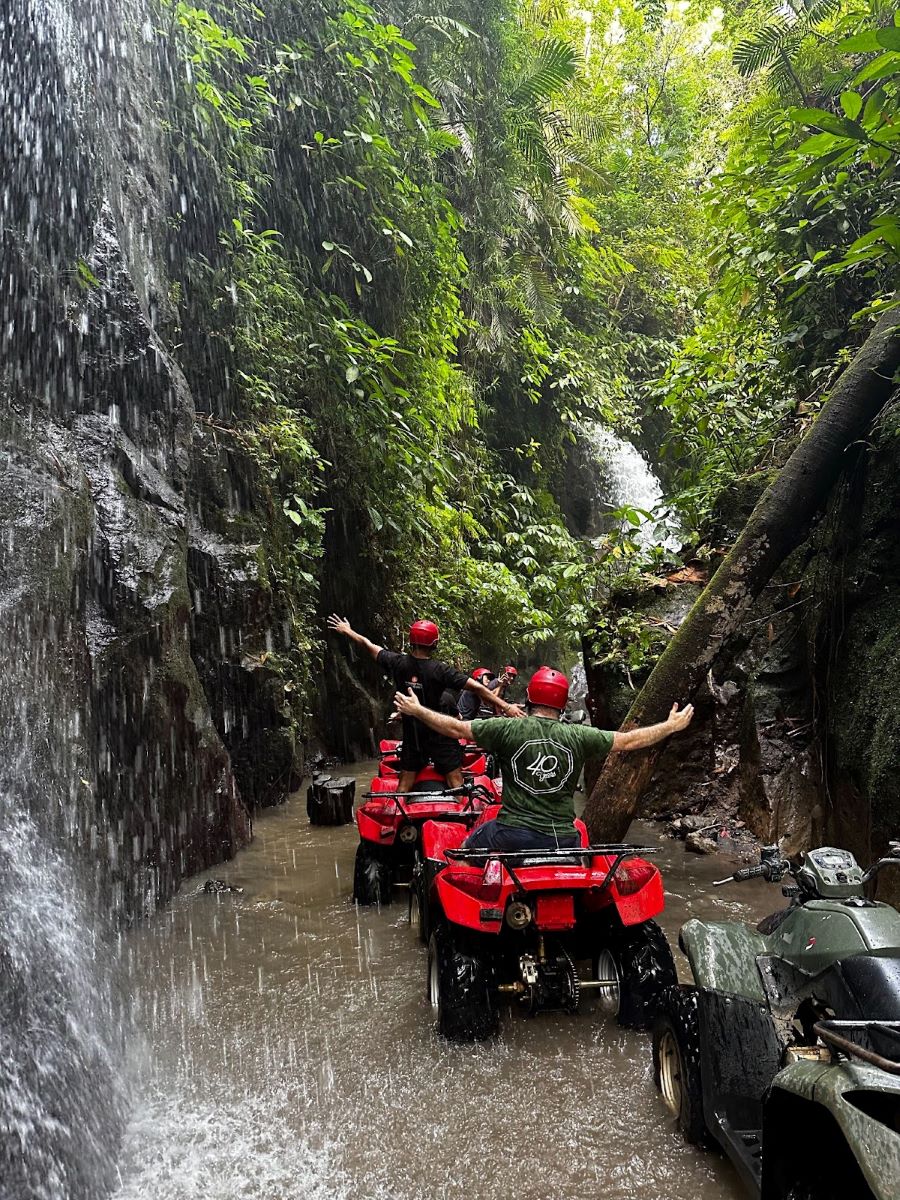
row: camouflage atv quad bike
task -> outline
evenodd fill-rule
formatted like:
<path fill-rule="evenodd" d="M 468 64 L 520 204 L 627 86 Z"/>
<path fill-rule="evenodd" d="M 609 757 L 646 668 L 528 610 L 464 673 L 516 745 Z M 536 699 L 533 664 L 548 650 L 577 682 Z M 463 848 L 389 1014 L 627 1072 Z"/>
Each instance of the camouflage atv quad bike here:
<path fill-rule="evenodd" d="M 811 850 L 795 868 L 775 847 L 764 848 L 759 866 L 742 869 L 720 883 L 759 877 L 776 883 L 790 875 L 794 883 L 782 889 L 791 904 L 754 927 L 738 923 L 686 922 L 678 943 L 688 958 L 694 983 L 668 989 L 663 995 L 653 1034 L 654 1075 L 664 1100 L 688 1141 L 718 1143 L 732 1159 L 751 1195 L 768 1200 L 896 1200 L 900 1195 L 900 914 L 892 907 L 866 898 L 866 884 L 885 866 L 900 866 L 900 843 L 891 843 L 891 854 L 864 873 L 850 853 L 829 846 Z"/>

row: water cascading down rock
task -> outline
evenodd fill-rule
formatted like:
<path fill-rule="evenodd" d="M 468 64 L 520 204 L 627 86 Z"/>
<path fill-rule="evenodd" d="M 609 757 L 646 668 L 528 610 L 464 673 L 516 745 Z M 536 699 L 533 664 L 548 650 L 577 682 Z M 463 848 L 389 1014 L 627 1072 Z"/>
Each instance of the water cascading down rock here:
<path fill-rule="evenodd" d="M 162 69 L 157 7 L 148 0 L 64 4 L 25 0 L 0 14 L 0 460 L 0 634 L 6 654 L 0 696 L 0 1169 L 4 1200 L 104 1196 L 114 1165 L 121 1113 L 115 1066 L 119 1030 L 104 964 L 105 931 L 113 921 L 141 914 L 172 894 L 186 874 L 229 856 L 249 838 L 250 821 L 231 760 L 247 737 L 264 753 L 264 731 L 238 707 L 254 694 L 259 672 L 240 663 L 289 636 L 256 577 L 253 537 L 228 542 L 228 512 L 196 491 L 199 437 L 192 394 L 167 339 L 174 334 L 165 268 L 170 166 L 161 133 L 171 75 Z M 283 797 L 292 777 L 288 766 L 247 786 L 259 804 Z M 278 739 L 284 736 L 276 704 L 259 705 Z M 203 528 L 203 511 L 217 511 L 216 531 Z M 239 489 L 222 484 L 226 509 Z M 253 627 L 237 628 L 251 609 Z"/>

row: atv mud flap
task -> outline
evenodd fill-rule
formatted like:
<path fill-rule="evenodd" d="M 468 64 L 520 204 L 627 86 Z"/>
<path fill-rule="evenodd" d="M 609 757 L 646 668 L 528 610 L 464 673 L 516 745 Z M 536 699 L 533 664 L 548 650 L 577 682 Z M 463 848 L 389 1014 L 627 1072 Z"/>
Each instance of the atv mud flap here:
<path fill-rule="evenodd" d="M 700 990 L 701 1059 L 704 1115 L 708 1129 L 731 1158 L 750 1191 L 756 1195 L 760 1189 L 764 1097 L 773 1078 L 781 1068 L 783 1049 L 767 1006 L 745 998 Z"/>

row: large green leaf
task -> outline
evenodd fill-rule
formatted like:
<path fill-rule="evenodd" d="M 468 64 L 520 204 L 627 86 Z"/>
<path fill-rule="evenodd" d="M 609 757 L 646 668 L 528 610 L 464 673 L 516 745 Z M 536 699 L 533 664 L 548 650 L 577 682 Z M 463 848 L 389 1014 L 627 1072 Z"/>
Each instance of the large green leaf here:
<path fill-rule="evenodd" d="M 839 48 L 843 52 L 873 52 L 881 50 L 900 51 L 900 27 L 892 26 L 891 27 L 867 30 L 841 42 Z"/>

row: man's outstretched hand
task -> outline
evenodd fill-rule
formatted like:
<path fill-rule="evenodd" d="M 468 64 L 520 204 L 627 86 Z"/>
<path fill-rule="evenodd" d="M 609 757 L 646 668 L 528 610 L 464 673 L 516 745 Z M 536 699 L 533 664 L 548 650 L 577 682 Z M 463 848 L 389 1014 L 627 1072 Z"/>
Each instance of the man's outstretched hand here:
<path fill-rule="evenodd" d="M 680 711 L 677 701 L 672 707 L 666 723 L 669 727 L 670 733 L 677 733 L 686 729 L 691 722 L 694 714 L 694 710 L 693 705 L 688 704 Z"/>
<path fill-rule="evenodd" d="M 340 617 L 335 614 L 331 614 L 327 619 L 328 628 L 337 633 L 347 636 L 351 635 L 353 631 L 349 620 Z"/>
<path fill-rule="evenodd" d="M 395 710 L 401 714 L 401 715 L 415 717 L 418 710 L 421 710 L 423 707 L 415 694 L 411 692 L 407 694 L 397 691 L 394 698 Z"/>

